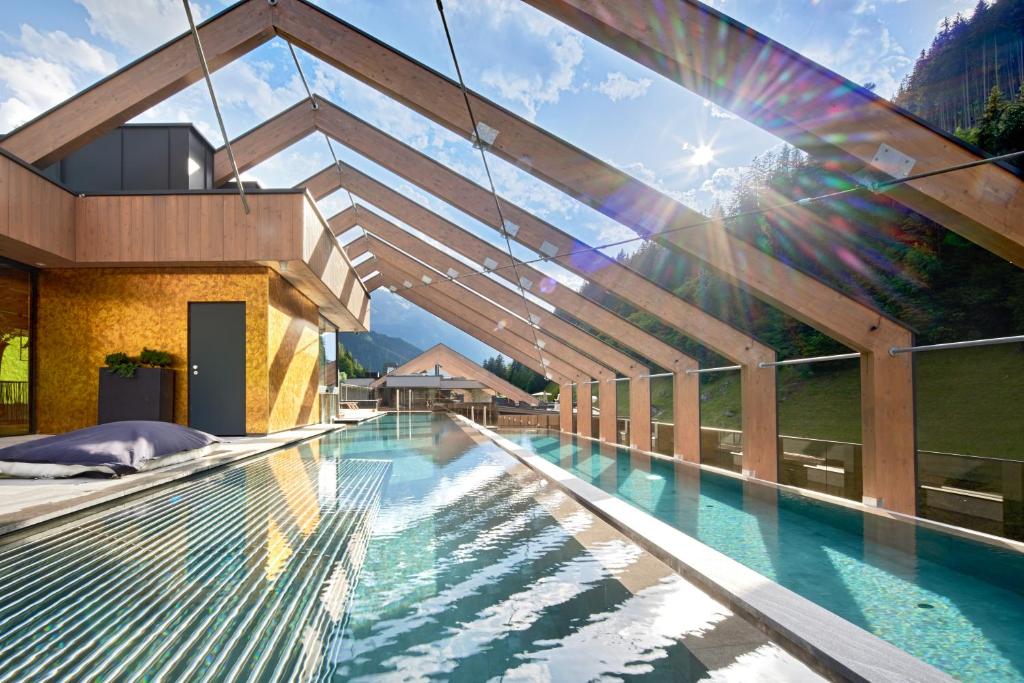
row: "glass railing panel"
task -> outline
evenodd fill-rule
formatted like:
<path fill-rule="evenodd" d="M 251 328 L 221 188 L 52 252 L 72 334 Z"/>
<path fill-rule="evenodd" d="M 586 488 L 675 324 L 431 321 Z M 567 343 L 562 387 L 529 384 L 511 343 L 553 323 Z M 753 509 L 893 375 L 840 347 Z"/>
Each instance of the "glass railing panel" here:
<path fill-rule="evenodd" d="M 741 399 L 739 371 L 726 371 L 701 375 L 700 388 L 701 449 L 700 456 L 702 463 L 738 472 L 742 469 Z"/>
<path fill-rule="evenodd" d="M 628 446 L 630 442 L 629 435 L 630 422 L 629 417 L 630 400 L 629 393 L 629 384 L 628 380 L 614 382 L 616 394 L 617 426 L 616 424 L 616 440 L 618 444 Z"/>
<path fill-rule="evenodd" d="M 674 451 L 673 434 L 673 377 L 668 375 L 663 377 L 652 377 L 650 381 L 651 403 L 651 435 L 652 451 L 667 455 L 672 455 Z"/>
<path fill-rule="evenodd" d="M 785 484 L 860 501 L 862 497 L 860 378 L 859 360 L 853 359 L 779 367 L 777 376 L 780 443 L 779 448 L 779 482 Z"/>
<path fill-rule="evenodd" d="M 915 357 L 915 377 L 918 461 L 918 514 L 923 517 L 1017 540 L 1024 540 L 1024 378 L 1024 344 L 1007 344 L 994 346 L 917 353 Z"/>

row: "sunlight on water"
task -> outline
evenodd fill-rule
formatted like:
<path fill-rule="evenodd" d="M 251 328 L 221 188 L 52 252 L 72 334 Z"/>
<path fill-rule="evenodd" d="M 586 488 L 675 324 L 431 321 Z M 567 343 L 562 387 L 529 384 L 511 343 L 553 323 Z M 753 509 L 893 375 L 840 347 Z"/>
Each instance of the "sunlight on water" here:
<path fill-rule="evenodd" d="M 958 678 L 977 681 L 1024 681 L 1024 604 L 1024 554 L 816 500 L 585 439 L 539 431 L 503 430 L 507 437 L 584 480 L 631 503 L 767 577 Z"/>
<path fill-rule="evenodd" d="M 216 470 L 183 487 L 75 522 L 59 533 L 0 548 L 0 681 L 93 680 L 330 681 L 446 680 L 567 681 L 647 676 L 675 680 L 746 680 L 784 672 L 787 680 L 819 680 L 810 670 L 768 641 L 760 631 L 677 575 L 488 441 L 479 444 L 449 418 L 416 415 L 384 418 L 316 441 Z M 644 470 L 627 488 L 650 487 L 657 499 L 669 482 Z M 593 458 L 594 475 L 615 480 L 616 460 Z"/>

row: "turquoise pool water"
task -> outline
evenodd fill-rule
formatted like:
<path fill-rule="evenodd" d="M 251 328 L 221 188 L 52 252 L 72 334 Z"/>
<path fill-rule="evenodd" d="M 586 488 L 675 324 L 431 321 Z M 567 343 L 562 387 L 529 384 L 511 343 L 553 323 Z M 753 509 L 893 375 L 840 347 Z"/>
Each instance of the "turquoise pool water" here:
<path fill-rule="evenodd" d="M 506 437 L 600 488 L 635 505 L 771 579 L 958 678 L 973 681 L 1024 681 L 1024 554 L 759 485 L 589 440 L 547 432 L 502 430 Z"/>
<path fill-rule="evenodd" d="M 126 506 L 112 508 L 53 531 L 0 545 L 0 681 L 370 681 L 405 680 L 484 681 L 668 680 L 679 681 L 818 680 L 817 676 L 743 620 L 614 532 L 489 441 L 477 442 L 448 418 L 423 415 L 387 417 L 295 447 L 236 463 Z"/>

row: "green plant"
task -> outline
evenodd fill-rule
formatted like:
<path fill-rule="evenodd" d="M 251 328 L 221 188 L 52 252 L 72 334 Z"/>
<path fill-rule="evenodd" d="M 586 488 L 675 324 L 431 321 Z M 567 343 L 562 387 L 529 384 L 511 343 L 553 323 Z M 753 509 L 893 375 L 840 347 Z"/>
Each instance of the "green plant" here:
<path fill-rule="evenodd" d="M 139 366 L 138 362 L 123 352 L 115 352 L 117 353 L 108 354 L 105 358 L 106 365 L 109 372 L 125 378 L 132 378 L 136 370 Z"/>
<path fill-rule="evenodd" d="M 169 367 L 172 363 L 172 357 L 169 352 L 144 348 L 139 357 L 139 364 L 152 367 Z"/>

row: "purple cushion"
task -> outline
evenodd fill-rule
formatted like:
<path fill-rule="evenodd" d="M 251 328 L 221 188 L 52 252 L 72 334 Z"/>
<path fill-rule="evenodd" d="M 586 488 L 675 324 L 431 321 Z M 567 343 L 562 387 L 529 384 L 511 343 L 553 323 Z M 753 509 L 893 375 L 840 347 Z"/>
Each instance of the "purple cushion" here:
<path fill-rule="evenodd" d="M 42 464 L 99 466 L 111 467 L 118 475 L 137 472 L 149 461 L 185 451 L 195 450 L 219 441 L 215 436 L 172 423 L 153 421 L 121 421 L 91 427 L 17 444 L 0 450 L 0 461 Z"/>

